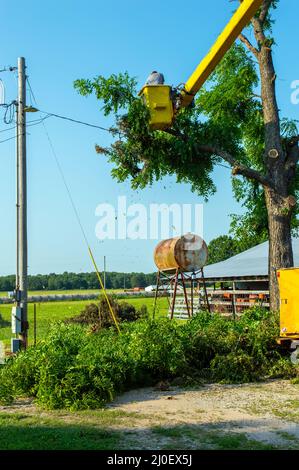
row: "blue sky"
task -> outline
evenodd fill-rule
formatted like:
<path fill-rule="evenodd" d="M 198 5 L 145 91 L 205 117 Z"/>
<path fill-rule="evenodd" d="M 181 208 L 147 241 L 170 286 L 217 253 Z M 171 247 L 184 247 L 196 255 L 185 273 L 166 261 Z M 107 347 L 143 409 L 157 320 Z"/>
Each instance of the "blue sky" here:
<path fill-rule="evenodd" d="M 40 109 L 104 126 L 111 124 L 101 111 L 99 104 L 93 97 L 83 98 L 76 93 L 72 84 L 75 79 L 128 71 L 132 75 L 137 77 L 141 86 L 151 69 L 162 70 L 169 84 L 177 84 L 185 81 L 212 44 L 230 17 L 234 4 L 224 0 L 191 0 L 185 5 L 177 0 L 154 0 L 147 2 L 140 0 L 113 0 L 109 2 L 100 0 L 53 0 L 49 2 L 3 0 L 2 8 L 0 69 L 9 65 L 15 65 L 18 56 L 25 56 L 27 63 L 27 72 Z M 192 193 L 189 184 L 177 185 L 174 178 L 167 178 L 142 191 L 132 191 L 128 183 L 119 184 L 110 176 L 111 164 L 94 152 L 94 144 L 108 145 L 110 137 L 98 130 L 51 118 L 46 124 L 90 242 L 100 266 L 106 254 L 108 270 L 149 272 L 155 269 L 152 257 L 155 241 L 112 240 L 101 242 L 95 236 L 96 215 L 95 210 L 98 204 L 105 202 L 116 204 L 118 196 L 126 195 L 129 203 L 143 203 L 147 206 L 151 203 L 203 203 L 203 199 Z M 85 246 L 64 187 L 54 161 L 43 127 L 39 125 L 28 129 L 28 197 L 29 273 L 39 273 L 92 270 Z M 298 0 L 281 0 L 274 29 L 277 40 L 274 56 L 278 77 L 277 81 L 279 102 L 282 115 L 298 118 L 299 105 L 290 104 L 291 82 L 299 80 L 298 45 L 298 25 L 299 7 Z M 15 272 L 15 141 L 0 143 L 0 212 L 1 216 L 0 245 L 0 275 Z M 229 213 L 241 212 L 242 208 L 234 201 L 231 193 L 230 172 L 219 166 L 214 174 L 218 192 L 204 206 L 204 236 L 207 241 L 229 231 Z M 16 76 L 6 71 L 0 75 L 5 85 L 7 102 L 16 98 Z M 0 110 L 0 132 L 8 127 L 3 122 L 3 112 Z M 0 141 L 13 135 L 13 131 L 0 133 Z"/>

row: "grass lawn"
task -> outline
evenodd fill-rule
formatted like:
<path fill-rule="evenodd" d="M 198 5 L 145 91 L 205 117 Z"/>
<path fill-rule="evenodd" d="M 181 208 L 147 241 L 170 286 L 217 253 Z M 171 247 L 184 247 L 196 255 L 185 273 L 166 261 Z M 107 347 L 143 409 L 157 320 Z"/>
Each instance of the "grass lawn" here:
<path fill-rule="evenodd" d="M 143 415 L 138 413 L 104 409 L 72 413 L 63 411 L 46 411 L 40 410 L 38 415 L 26 410 L 19 412 L 0 412 L 0 450 L 111 450 L 134 449 L 163 449 L 167 450 L 184 449 L 209 449 L 268 450 L 276 447 L 250 439 L 243 433 L 229 432 L 223 432 L 215 426 L 189 425 L 177 425 L 161 424 L 157 425 L 150 415 Z"/>
<path fill-rule="evenodd" d="M 94 410 L 93 412 L 70 415 L 60 412 L 43 413 L 38 416 L 24 412 L 18 413 L 10 413 L 0 412 L 0 450 L 15 450 L 19 449 L 26 450 L 104 450 L 121 449 L 124 442 L 124 434 L 115 430 L 108 429 L 108 426 L 119 424 L 125 420 L 133 422 L 135 417 L 135 413 L 124 413 L 120 411 L 114 412 L 106 412 L 102 410 Z"/>
<path fill-rule="evenodd" d="M 78 314 L 83 310 L 85 306 L 96 301 L 92 300 L 85 301 L 76 301 L 54 302 L 45 302 L 37 303 L 37 339 L 43 339 L 47 333 L 52 322 L 66 319 Z M 6 304 L 0 304 L 0 313 L 2 320 L 2 324 L 0 324 L 0 341 L 4 341 L 7 346 L 10 344 L 11 332 L 11 311 L 12 305 Z M 131 299 L 124 299 L 138 308 L 142 305 L 146 305 L 150 314 L 152 314 L 154 298 L 133 298 Z M 157 316 L 167 316 L 167 298 L 158 298 L 156 313 Z M 28 304 L 28 317 L 30 326 L 29 331 L 29 344 L 33 342 L 33 314 L 34 308 L 33 304 Z"/>

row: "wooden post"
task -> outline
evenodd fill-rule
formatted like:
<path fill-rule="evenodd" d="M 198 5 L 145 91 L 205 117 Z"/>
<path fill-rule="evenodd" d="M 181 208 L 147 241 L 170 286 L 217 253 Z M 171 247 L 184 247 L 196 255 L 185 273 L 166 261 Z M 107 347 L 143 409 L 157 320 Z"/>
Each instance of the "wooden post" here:
<path fill-rule="evenodd" d="M 104 256 L 104 288 L 106 291 L 106 256 Z"/>
<path fill-rule="evenodd" d="M 193 296 L 194 298 L 193 291 L 193 279 L 194 273 L 192 273 L 191 276 L 191 314 L 193 318 L 194 310 L 194 300 Z"/>
<path fill-rule="evenodd" d="M 37 334 L 36 335 L 37 331 L 37 323 L 36 308 L 36 304 L 34 304 L 34 346 L 36 346 Z"/>
<path fill-rule="evenodd" d="M 160 281 L 160 271 L 158 271 L 157 275 L 156 288 L 154 301 L 153 312 L 153 320 L 155 317 L 156 306 L 157 300 L 158 292 Z"/>
<path fill-rule="evenodd" d="M 235 293 L 235 282 L 233 282 L 233 286 L 232 303 L 232 307 L 233 319 L 235 322 L 236 318 L 236 310 Z"/>
<path fill-rule="evenodd" d="M 201 272 L 202 276 L 203 284 L 205 295 L 206 302 L 209 313 L 211 312 L 210 307 L 209 301 L 208 299 L 208 295 L 207 291 L 206 286 L 204 275 L 203 268 L 201 268 Z"/>

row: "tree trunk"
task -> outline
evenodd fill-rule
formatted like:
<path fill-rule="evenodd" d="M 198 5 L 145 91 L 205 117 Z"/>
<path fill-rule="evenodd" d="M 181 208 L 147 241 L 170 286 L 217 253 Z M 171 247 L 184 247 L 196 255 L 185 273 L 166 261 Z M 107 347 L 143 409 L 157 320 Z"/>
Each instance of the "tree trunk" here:
<path fill-rule="evenodd" d="M 263 29 L 263 25 L 260 20 L 254 19 L 253 21 L 255 36 L 260 47 L 259 57 L 258 57 L 261 79 L 261 90 L 265 131 L 265 148 L 264 163 L 267 176 L 272 181 L 272 187 L 264 187 L 266 203 L 268 215 L 269 239 L 269 278 L 270 300 L 270 309 L 274 311 L 278 311 L 280 307 L 280 301 L 279 288 L 277 276 L 277 269 L 286 268 L 293 266 L 293 256 L 291 234 L 291 220 L 292 210 L 294 205 L 292 200 L 289 196 L 289 187 L 290 183 L 285 166 L 286 158 L 286 153 L 283 147 L 281 137 L 279 111 L 276 96 L 276 76 L 272 54 L 271 45 L 268 45 Z"/>
<path fill-rule="evenodd" d="M 282 197 L 272 190 L 265 188 L 265 195 L 268 214 L 269 240 L 269 278 L 270 300 L 270 309 L 274 311 L 278 311 L 280 307 L 280 302 L 279 289 L 277 275 L 277 270 L 281 268 L 293 267 L 293 255 L 291 233 L 291 215 L 292 211 L 289 202 L 289 198 L 284 198 Z"/>

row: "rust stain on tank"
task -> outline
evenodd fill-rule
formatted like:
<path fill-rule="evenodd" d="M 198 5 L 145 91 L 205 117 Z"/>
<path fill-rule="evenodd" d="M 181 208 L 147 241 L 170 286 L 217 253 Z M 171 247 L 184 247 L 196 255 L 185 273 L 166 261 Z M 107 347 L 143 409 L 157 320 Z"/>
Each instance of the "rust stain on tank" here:
<path fill-rule="evenodd" d="M 179 269 L 184 272 L 194 272 L 199 270 L 206 265 L 208 257 L 208 249 L 204 240 L 197 235 L 189 233 L 180 237 L 177 237 L 161 241 L 156 247 L 154 253 L 154 260 L 156 265 L 159 270 L 172 270 Z"/>

